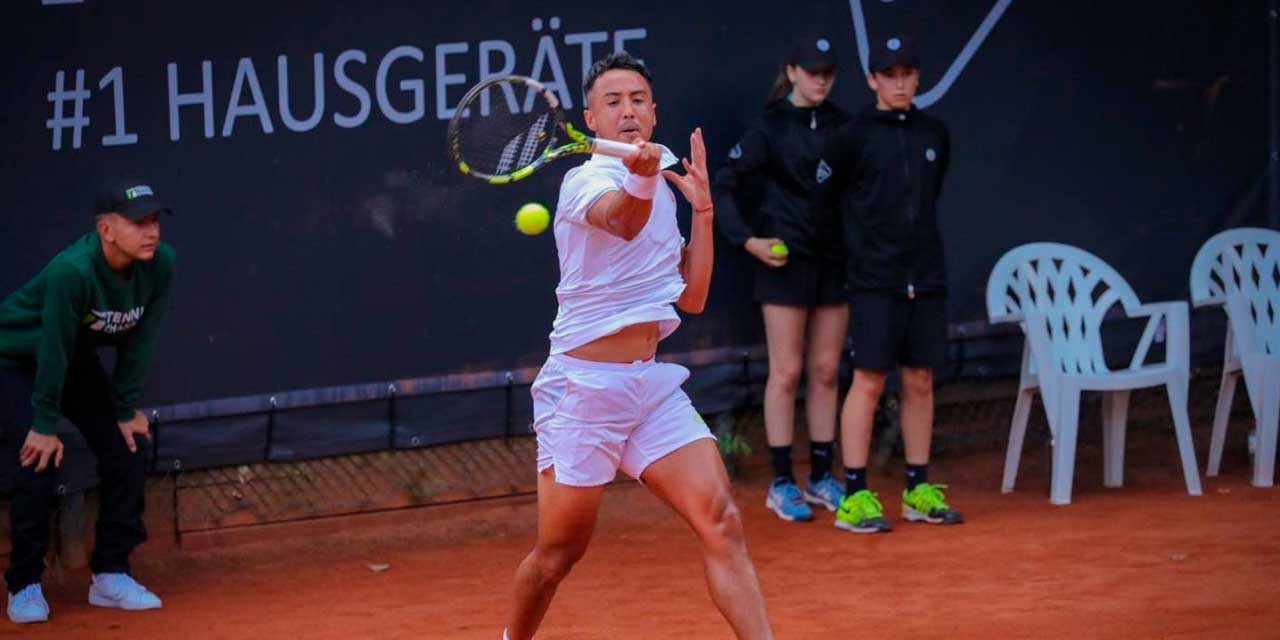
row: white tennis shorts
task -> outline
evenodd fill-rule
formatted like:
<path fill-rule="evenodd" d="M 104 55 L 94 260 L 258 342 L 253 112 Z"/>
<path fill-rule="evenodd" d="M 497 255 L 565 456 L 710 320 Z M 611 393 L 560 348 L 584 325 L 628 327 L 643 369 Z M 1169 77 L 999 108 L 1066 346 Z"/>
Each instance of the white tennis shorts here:
<path fill-rule="evenodd" d="M 534 426 L 537 436 L 537 469 L 539 473 L 554 467 L 556 481 L 561 484 L 582 487 L 602 485 L 612 481 L 619 469 L 637 480 L 650 464 L 686 445 L 701 439 L 714 437 L 681 388 L 690 372 L 682 366 L 650 360 L 626 364 L 593 362 L 557 354 L 549 357 L 532 386 L 534 409 Z"/>

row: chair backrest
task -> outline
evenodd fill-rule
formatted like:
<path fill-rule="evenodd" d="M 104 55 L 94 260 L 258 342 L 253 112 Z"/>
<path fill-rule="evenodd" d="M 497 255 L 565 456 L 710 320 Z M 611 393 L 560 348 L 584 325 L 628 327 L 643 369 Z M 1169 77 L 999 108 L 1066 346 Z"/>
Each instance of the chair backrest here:
<path fill-rule="evenodd" d="M 987 285 L 987 307 L 991 322 L 1028 322 L 1028 316 L 1040 323 L 1051 344 L 1048 363 L 1041 356 L 1038 364 L 1042 368 L 1050 366 L 1061 373 L 1086 374 L 1107 372 L 1100 332 L 1101 323 L 1109 309 L 1119 302 L 1127 311 L 1138 307 L 1140 302 L 1129 284 L 1112 268 L 1096 256 L 1077 248 L 1057 243 L 1033 243 L 1016 247 L 1002 256 L 993 269 Z M 1036 328 L 1024 327 L 1029 333 Z"/>
<path fill-rule="evenodd" d="M 1190 276 L 1192 300 L 1196 306 L 1219 304 L 1226 305 L 1238 341 L 1252 336 L 1253 345 L 1240 345 L 1246 351 L 1258 350 L 1273 355 L 1280 355 L 1280 232 L 1261 228 L 1236 228 L 1217 233 L 1203 245 L 1194 259 Z"/>

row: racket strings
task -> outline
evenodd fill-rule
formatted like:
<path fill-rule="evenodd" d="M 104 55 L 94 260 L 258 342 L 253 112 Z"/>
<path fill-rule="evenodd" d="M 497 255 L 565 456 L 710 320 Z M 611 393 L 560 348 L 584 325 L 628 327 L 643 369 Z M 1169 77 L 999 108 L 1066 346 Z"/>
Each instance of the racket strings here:
<path fill-rule="evenodd" d="M 544 149 L 555 143 L 556 123 L 549 106 L 536 101 L 532 112 L 513 114 L 502 108 L 494 108 L 487 117 L 479 115 L 480 111 L 473 104 L 469 116 L 457 120 L 457 152 L 460 157 L 474 172 L 490 175 L 501 175 L 508 174 L 533 163 L 540 157 Z"/>
<path fill-rule="evenodd" d="M 541 134 L 546 130 L 545 126 L 550 114 L 544 113 L 536 119 L 526 132 L 515 135 L 503 148 L 497 168 L 497 173 L 506 173 L 515 168 L 526 166 L 532 162 L 538 155 L 542 138 Z"/>

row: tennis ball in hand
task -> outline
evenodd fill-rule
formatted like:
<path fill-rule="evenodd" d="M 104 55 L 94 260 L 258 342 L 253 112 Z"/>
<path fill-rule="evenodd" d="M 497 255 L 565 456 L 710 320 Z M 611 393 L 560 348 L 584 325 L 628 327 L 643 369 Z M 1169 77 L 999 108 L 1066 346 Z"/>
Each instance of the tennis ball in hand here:
<path fill-rule="evenodd" d="M 771 255 L 779 257 L 785 257 L 789 255 L 789 250 L 785 243 L 779 242 L 771 245 Z"/>
<path fill-rule="evenodd" d="M 540 234 L 545 231 L 550 222 L 550 214 L 547 208 L 540 204 L 531 202 L 523 205 L 518 211 L 515 218 L 515 225 L 521 233 L 532 236 Z"/>

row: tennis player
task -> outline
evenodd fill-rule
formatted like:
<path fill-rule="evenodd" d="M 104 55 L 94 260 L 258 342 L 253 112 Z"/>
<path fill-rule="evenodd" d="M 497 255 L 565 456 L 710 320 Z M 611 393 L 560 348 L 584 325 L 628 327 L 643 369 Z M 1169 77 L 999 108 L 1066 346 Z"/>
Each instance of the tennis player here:
<path fill-rule="evenodd" d="M 538 535 L 535 547 L 519 566 L 515 578 L 515 602 L 504 637 L 510 640 L 529 640 L 538 628 L 558 586 L 585 552 L 593 532 L 605 485 L 614 479 L 618 469 L 640 481 L 690 524 L 702 545 L 707 583 L 714 602 L 740 639 L 773 638 L 755 569 L 746 548 L 741 522 L 714 439 L 681 387 L 690 372 L 679 365 L 654 362 L 658 343 L 673 333 L 681 321 L 675 310 L 700 314 L 706 304 L 713 264 L 713 209 L 701 130 L 690 135 L 691 157 L 682 161 L 685 174 L 663 169 L 677 162 L 668 149 L 649 141 L 657 122 L 650 73 L 642 63 L 623 52 L 594 63 L 585 80 L 587 127 L 600 138 L 636 144 L 640 149 L 622 160 L 597 154 L 565 175 L 553 224 L 562 276 L 556 291 L 560 307 L 550 336 L 551 352 L 532 388 L 538 448 Z M 693 207 L 690 244 L 685 247 L 676 223 L 676 202 L 669 181 Z"/>

